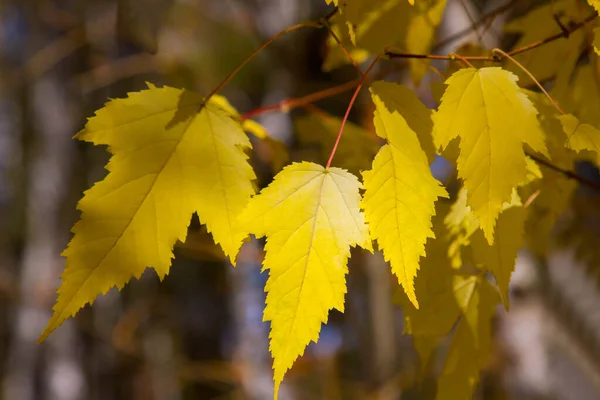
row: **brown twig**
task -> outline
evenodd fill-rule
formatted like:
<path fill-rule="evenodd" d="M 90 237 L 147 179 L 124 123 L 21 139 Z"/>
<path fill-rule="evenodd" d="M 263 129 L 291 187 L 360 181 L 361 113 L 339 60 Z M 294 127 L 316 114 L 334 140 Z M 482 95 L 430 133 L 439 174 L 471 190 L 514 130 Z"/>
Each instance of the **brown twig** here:
<path fill-rule="evenodd" d="M 459 2 L 465 14 L 469 20 L 471 24 L 471 26 L 475 26 L 477 24 L 478 20 L 475 19 L 471 13 L 471 10 L 469 9 L 469 5 L 465 3 L 465 0 L 459 0 Z M 477 29 L 473 29 L 472 32 L 474 32 L 477 37 L 478 43 L 479 45 L 484 46 L 484 41 L 483 34 L 478 31 Z M 477 2 L 473 2 L 474 5 Z"/>
<path fill-rule="evenodd" d="M 357 62 L 355 61 L 332 28 L 328 21 L 324 21 L 323 23 L 326 28 L 337 44 L 344 53 L 346 57 L 352 64 L 361 77 L 365 75 L 359 67 Z"/>
<path fill-rule="evenodd" d="M 599 184 L 576 173 L 570 170 L 563 169 L 555 165 L 544 159 L 529 153 L 526 153 L 528 156 L 539 164 L 548 168 L 578 182 L 583 185 L 598 191 L 600 192 L 600 184 Z"/>
<path fill-rule="evenodd" d="M 327 25 L 329 21 L 338 11 L 338 7 L 336 7 L 324 17 L 316 21 L 310 21 L 298 24 L 287 28 L 274 35 L 268 39 L 252 52 L 238 65 L 228 74 L 218 86 L 205 97 L 204 102 L 205 103 L 214 95 L 220 91 L 242 68 L 258 54 L 272 43 L 286 34 L 305 27 L 321 28 Z"/>
<path fill-rule="evenodd" d="M 347 82 L 343 84 L 304 96 L 299 98 L 286 99 L 278 103 L 257 108 L 249 111 L 241 116 L 241 120 L 248 119 L 261 114 L 277 111 L 284 111 L 286 112 L 294 108 L 303 107 L 308 104 L 346 92 L 355 88 L 360 84 L 361 78 Z"/>
<path fill-rule="evenodd" d="M 492 49 L 492 53 L 500 54 L 508 59 L 512 62 L 530 77 L 530 78 L 540 89 L 546 96 L 553 105 L 560 113 L 564 115 L 566 114 L 564 111 L 552 97 L 545 89 L 530 71 L 528 70 L 520 63 L 511 56 L 502 50 L 497 48 Z"/>
<path fill-rule="evenodd" d="M 514 56 L 529 51 L 546 44 L 565 37 L 580 29 L 590 22 L 597 18 L 599 14 L 595 13 L 577 23 L 570 25 L 566 33 L 561 31 L 561 32 L 541 40 L 521 47 L 506 53 L 509 55 Z M 386 54 L 389 58 L 415 58 L 428 59 L 447 60 L 452 61 L 458 58 L 454 55 L 417 54 L 391 51 L 387 51 Z M 500 57 L 491 55 L 493 56 L 463 56 L 463 59 L 471 61 L 484 61 L 499 62 L 503 61 L 504 57 Z"/>
<path fill-rule="evenodd" d="M 467 67 L 474 68 L 474 66 L 464 57 L 458 54 L 454 53 L 450 53 L 449 56 L 453 58 L 451 59 L 458 59 L 464 63 Z"/>
<path fill-rule="evenodd" d="M 497 8 L 482 16 L 475 23 L 470 26 L 455 33 L 445 38 L 433 46 L 434 50 L 438 49 L 447 45 L 454 41 L 461 39 L 465 36 L 470 34 L 480 26 L 484 24 L 493 19 L 499 15 L 509 10 L 516 4 L 518 0 L 513 0 L 506 4 Z"/>
<path fill-rule="evenodd" d="M 268 39 L 252 52 L 238 65 L 225 77 L 218 86 L 205 97 L 204 102 L 207 102 L 210 98 L 221 90 L 244 66 L 263 50 L 276 40 L 290 32 L 306 27 L 311 27 L 320 28 L 323 26 L 318 22 L 311 21 L 289 27 L 274 35 Z"/>
<path fill-rule="evenodd" d="M 318 92 L 301 98 L 284 100 L 280 103 L 259 108 L 250 111 L 242 116 L 242 119 L 247 119 L 259 114 L 274 111 L 287 111 L 293 108 L 300 107 L 306 104 L 339 94 L 356 87 L 360 82 L 360 78 L 338 86 L 333 88 Z M 454 55 L 417 54 L 398 52 L 391 50 L 386 52 L 386 55 L 391 58 L 410 59 L 456 60 L 460 60 Z M 562 32 L 543 40 L 512 50 L 506 54 L 513 56 L 538 47 L 550 42 L 564 37 L 566 33 Z M 504 60 L 503 56 L 499 54 L 489 56 L 462 56 L 461 60 L 499 62 Z M 577 23 L 573 24 L 568 28 L 569 34 L 581 28 L 598 16 L 596 13 Z M 512 2 L 488 14 L 491 15 L 483 19 L 488 19 L 498 14 L 507 10 L 513 4 Z"/>
<path fill-rule="evenodd" d="M 514 50 L 508 53 L 512 56 L 528 51 L 543 45 L 568 36 L 574 32 L 580 29 L 598 17 L 598 13 L 593 13 L 583 20 L 577 23 L 570 25 L 566 31 L 562 31 L 556 34 L 539 41 L 530 44 Z"/>

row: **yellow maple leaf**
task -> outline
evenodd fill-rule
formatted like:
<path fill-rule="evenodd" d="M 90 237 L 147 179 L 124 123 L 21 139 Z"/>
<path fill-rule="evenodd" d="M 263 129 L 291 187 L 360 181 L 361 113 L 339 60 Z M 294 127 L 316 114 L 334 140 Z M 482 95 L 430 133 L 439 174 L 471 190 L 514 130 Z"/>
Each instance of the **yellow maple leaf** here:
<path fill-rule="evenodd" d="M 521 206 L 514 206 L 506 209 L 499 215 L 495 233 L 495 240 L 493 245 L 489 245 L 479 230 L 471 237 L 471 246 L 474 261 L 493 273 L 500 290 L 501 297 L 507 311 L 509 307 L 509 297 L 508 297 L 510 278 L 515 268 L 516 259 L 518 251 L 523 247 L 524 241 L 524 226 L 526 214 L 525 209 Z"/>
<path fill-rule="evenodd" d="M 508 287 L 511 275 L 514 270 L 517 253 L 524 244 L 524 223 L 526 214 L 517 190 L 513 190 L 511 201 L 503 204 L 503 211 L 499 216 L 496 229 L 494 233 L 494 243 L 490 245 L 479 228 L 479 224 L 476 217 L 467 203 L 467 190 L 463 187 L 459 190 L 457 198 L 445 220 L 446 225 L 449 230 L 450 244 L 448 248 L 448 254 L 452 262 L 452 266 L 457 269 L 466 264 L 484 269 L 493 273 L 498 283 L 505 306 L 508 310 Z M 535 179 L 539 179 L 539 167 L 528 157 L 528 167 L 531 171 L 529 175 Z M 527 185 L 531 181 L 525 180 L 521 185 Z"/>
<path fill-rule="evenodd" d="M 347 121 L 344 128 L 343 138 L 340 142 L 335 155 L 335 164 L 355 174 L 370 167 L 373 158 L 379 148 L 376 137 L 360 126 Z M 340 118 L 327 115 L 318 115 L 314 112 L 310 114 L 296 118 L 294 124 L 298 139 L 303 146 L 317 145 L 319 150 L 318 162 L 326 162 L 337 137 L 342 122 Z"/>
<path fill-rule="evenodd" d="M 547 252 L 553 228 L 559 216 L 563 214 L 570 203 L 572 195 L 577 187 L 577 182 L 559 172 L 546 168 L 541 180 L 533 181 L 521 189 L 521 195 L 525 202 L 530 204 L 526 207 L 527 217 L 525 228 L 525 236 L 528 248 L 539 256 L 544 256 Z M 558 113 L 555 107 L 551 104 L 546 96 L 538 92 L 528 92 L 528 96 L 532 99 L 536 108 L 539 112 L 540 123 L 546 135 L 548 150 L 554 165 L 565 170 L 573 170 L 575 166 L 576 153 L 565 146 L 565 135 L 558 117 Z"/>
<path fill-rule="evenodd" d="M 568 38 L 554 41 L 526 52 L 515 55 L 515 59 L 518 61 L 540 81 L 550 79 L 558 74 L 565 77 L 570 77 L 576 65 L 581 52 L 586 44 L 586 39 L 583 31 L 575 31 L 570 34 Z M 504 31 L 521 34 L 520 38 L 515 42 L 513 49 L 534 43 L 561 32 L 559 25 L 554 20 L 554 15 L 559 15 L 562 21 L 579 21 L 587 15 L 580 2 L 573 0 L 558 0 L 538 7 L 521 17 L 512 20 L 504 26 Z M 522 84 L 526 86 L 534 84 L 530 77 L 508 59 L 505 67 L 518 76 Z"/>
<path fill-rule="evenodd" d="M 577 152 L 586 151 L 591 151 L 594 155 L 596 164 L 600 166 L 600 131 L 591 125 L 582 123 L 574 116 L 570 114 L 566 114 L 558 117 L 562 125 L 564 132 L 567 136 L 566 147 L 567 147 Z"/>
<path fill-rule="evenodd" d="M 365 192 L 361 206 L 365 211 L 365 217 L 368 223 L 371 237 L 377 241 L 386 261 L 390 262 L 392 270 L 405 290 L 411 302 L 418 308 L 413 282 L 419 268 L 419 259 L 426 254 L 424 248 L 427 238 L 434 236 L 431 226 L 431 218 L 435 213 L 434 204 L 438 197 L 447 197 L 447 192 L 432 175 L 428 164 L 427 157 L 420 144 L 417 135 L 398 112 L 388 110 L 377 90 L 383 86 L 375 85 L 371 87 L 372 97 L 375 104 L 374 122 L 376 133 L 387 141 L 375 157 L 372 170 L 363 172 Z"/>
<path fill-rule="evenodd" d="M 331 28 L 335 34 L 342 43 L 349 54 L 356 63 L 360 64 L 367 60 L 370 54 L 367 50 L 354 46 L 351 41 L 348 31 L 348 29 L 344 24 L 344 17 L 337 13 L 330 21 Z M 338 44 L 333 35 L 329 35 L 327 41 L 327 54 L 322 67 L 323 71 L 328 72 L 343 65 L 348 64 L 350 61 L 341 46 Z"/>
<path fill-rule="evenodd" d="M 479 221 L 488 242 L 492 244 L 495 223 L 504 203 L 510 201 L 514 189 L 526 178 L 527 172 L 526 158 L 523 146 L 527 144 L 535 151 L 548 155 L 543 134 L 536 117 L 537 112 L 531 102 L 516 84 L 516 75 L 497 67 L 478 69 L 468 68 L 457 71 L 446 82 L 447 86 L 438 111 L 434 116 L 434 140 L 437 147 L 444 148 L 456 137 L 460 137 L 460 153 L 458 157 L 458 176 L 464 180 L 467 191 L 467 201 Z"/>
<path fill-rule="evenodd" d="M 600 234 L 598 221 L 600 216 L 597 197 L 594 195 L 583 195 L 581 196 L 574 196 L 571 209 L 567 217 L 564 218 L 563 222 L 558 230 L 554 243 L 557 248 L 568 252 L 574 255 L 577 261 L 581 262 L 589 276 L 597 276 L 600 265 L 600 253 L 598 250 Z"/>
<path fill-rule="evenodd" d="M 476 347 L 480 347 L 490 340 L 490 320 L 482 317 L 483 312 L 490 313 L 490 319 L 494 312 L 495 305 L 500 302 L 498 291 L 481 273 L 477 275 L 466 275 L 456 274 L 453 279 L 454 295 L 463 318 L 472 335 L 473 343 Z"/>
<path fill-rule="evenodd" d="M 432 369 L 432 357 L 441 338 L 434 336 L 413 336 L 413 344 L 419 356 L 420 360 L 420 371 L 424 376 L 427 371 Z"/>
<path fill-rule="evenodd" d="M 310 341 L 317 341 L 321 325 L 327 321 L 329 310 L 334 308 L 343 311 L 346 288 L 345 276 L 351 246 L 359 245 L 372 251 L 367 227 L 359 208 L 360 184 L 357 178 L 343 169 L 335 168 L 326 169 L 316 164 L 304 162 L 288 165 L 276 176 L 271 184 L 252 199 L 239 218 L 250 232 L 258 237 L 267 236 L 263 266 L 270 271 L 266 287 L 267 294 L 264 321 L 271 321 L 270 348 L 274 361 L 275 398 L 284 375 L 298 356 L 302 355 Z"/>
<path fill-rule="evenodd" d="M 397 112 L 402 116 L 408 125 L 417 135 L 422 148 L 426 153 L 429 163 L 433 163 L 436 157 L 436 153 L 432 133 L 433 129 L 432 110 L 428 108 L 420 101 L 415 92 L 406 86 L 390 82 L 380 81 L 376 81 L 371 86 L 372 90 L 377 93 L 377 95 L 383 104 L 390 113 Z"/>
<path fill-rule="evenodd" d="M 600 27 L 595 27 L 593 33 L 594 31 L 594 37 L 593 42 L 592 44 L 596 53 L 596 54 L 600 55 Z"/>
<path fill-rule="evenodd" d="M 436 0 L 424 2 L 418 2 L 412 6 L 408 0 L 352 0 L 346 2 L 341 8 L 341 15 L 332 21 L 336 33 L 353 58 L 363 60 L 370 54 L 380 55 L 384 53 L 387 48 L 393 47 L 405 52 L 429 53 L 446 4 L 446 0 Z M 329 40 L 328 44 L 330 51 L 325 63 L 324 69 L 329 70 L 342 64 L 349 63 L 345 55 L 334 40 Z M 408 60 L 412 77 L 417 83 L 427 70 L 428 60 Z"/>
<path fill-rule="evenodd" d="M 432 222 L 435 238 L 428 238 L 425 247 L 425 257 L 421 258 L 419 272 L 415 279 L 415 293 L 419 300 L 419 309 L 415 308 L 409 300 L 403 289 L 399 285 L 394 295 L 394 302 L 402 306 L 405 320 L 405 333 L 411 334 L 415 337 L 441 337 L 448 334 L 459 315 L 459 310 L 453 292 L 453 271 L 448 251 L 449 243 L 449 232 L 444 223 L 444 219 L 448 212 L 443 212 L 449 208 L 445 203 L 439 203 L 436 215 L 432 218 Z"/>
<path fill-rule="evenodd" d="M 404 43 L 407 52 L 417 54 L 430 54 L 438 27 L 441 22 L 446 6 L 447 0 L 439 0 L 431 2 L 419 2 L 414 8 L 413 15 L 409 22 Z M 429 65 L 430 61 L 425 59 L 408 59 L 412 81 L 418 84 L 429 69 Z"/>
<path fill-rule="evenodd" d="M 454 280 L 455 295 L 462 313 L 462 318 L 455 329 L 442 372 L 438 379 L 436 400 L 468 399 L 472 397 L 479 380 L 480 371 L 487 363 L 491 350 L 491 320 L 495 312 L 495 308 L 499 301 L 499 297 L 495 288 L 482 276 L 467 276 L 455 275 Z"/>
<path fill-rule="evenodd" d="M 470 238 L 476 232 L 479 227 L 479 222 L 469 206 L 467 204 L 467 191 L 463 186 L 458 192 L 456 200 L 452 205 L 449 212 L 445 218 L 445 222 L 450 240 L 448 251 L 448 255 L 450 258 L 452 267 L 458 269 L 465 264 L 465 257 L 470 256 L 464 253 L 464 249 L 470 245 Z"/>
<path fill-rule="evenodd" d="M 192 93 L 168 87 L 159 88 L 149 85 L 149 89 L 130 94 L 128 98 L 110 101 L 91 118 L 77 138 L 99 145 L 108 145 L 112 156 L 107 166 L 109 174 L 85 193 L 77 207 L 82 212 L 80 221 L 73 227 L 74 236 L 63 254 L 67 260 L 53 315 L 40 339 L 44 339 L 67 318 L 72 316 L 82 307 L 115 286 L 122 288 L 133 276 L 138 278 L 147 267 L 153 267 L 161 279 L 169 272 L 173 246 L 178 239 L 184 242 L 191 215 L 195 212 L 233 262 L 245 236 L 234 221 L 254 192 L 251 182 L 255 177 L 243 149 L 252 146 L 240 126 L 224 108 L 230 107 L 223 98 L 216 96 L 203 107 L 203 98 Z"/>

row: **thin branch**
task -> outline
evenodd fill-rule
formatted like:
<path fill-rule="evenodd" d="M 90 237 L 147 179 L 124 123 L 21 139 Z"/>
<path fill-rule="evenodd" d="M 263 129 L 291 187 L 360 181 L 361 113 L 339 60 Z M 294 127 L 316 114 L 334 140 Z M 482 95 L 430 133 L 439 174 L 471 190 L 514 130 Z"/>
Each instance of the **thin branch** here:
<path fill-rule="evenodd" d="M 286 111 L 306 104 L 315 101 L 339 94 L 356 87 L 360 83 L 359 79 L 319 92 L 297 99 L 289 99 L 276 104 L 252 110 L 242 116 L 242 120 L 263 113 L 273 111 Z M 412 59 L 426 59 L 455 61 L 459 59 L 454 55 L 417 54 L 398 52 L 391 50 L 385 52 L 389 58 Z M 543 40 L 512 50 L 506 54 L 513 56 L 533 49 L 558 39 L 565 37 L 565 33 L 561 32 Z M 491 56 L 461 56 L 461 60 L 499 62 L 503 61 L 505 57 L 498 54 Z M 596 18 L 599 14 L 593 14 L 578 23 L 571 25 L 568 29 L 569 34 L 583 27 L 588 23 Z M 482 18 L 482 20 L 490 18 L 509 9 L 513 1 L 489 14 L 489 16 Z"/>
<path fill-rule="evenodd" d="M 577 23 L 570 25 L 568 29 L 539 41 L 530 44 L 514 50 L 508 53 L 512 56 L 528 51 L 561 38 L 566 38 L 574 32 L 580 29 L 598 17 L 598 13 L 593 13 L 583 20 Z"/>
<path fill-rule="evenodd" d="M 450 53 L 449 56 L 460 60 L 466 65 L 471 68 L 474 68 L 474 66 L 464 57 L 458 54 L 454 53 Z"/>
<path fill-rule="evenodd" d="M 553 17 L 556 23 L 559 27 L 563 33 L 563 36 L 567 39 L 570 35 L 570 33 L 568 29 L 562 22 L 560 19 L 560 17 L 558 14 L 554 14 Z"/>
<path fill-rule="evenodd" d="M 242 68 L 258 54 L 273 42 L 286 34 L 305 27 L 321 28 L 323 26 L 318 22 L 310 21 L 289 27 L 274 35 L 263 43 L 251 53 L 237 66 L 233 69 L 215 89 L 206 96 L 204 102 L 207 102 L 210 98 L 221 90 Z"/>
<path fill-rule="evenodd" d="M 288 112 L 293 109 L 301 107 L 306 107 L 306 105 L 316 102 L 320 100 L 332 97 L 356 88 L 360 84 L 362 77 L 318 92 L 317 92 L 298 98 L 292 98 L 283 100 L 278 103 L 256 108 L 245 113 L 240 117 L 242 121 L 265 113 L 274 112 Z M 397 65 L 391 65 L 378 71 L 375 76 L 374 80 L 380 79 L 392 72 L 397 70 Z"/>
<path fill-rule="evenodd" d="M 551 163 L 546 160 L 529 153 L 526 153 L 527 155 L 539 164 L 544 166 L 554 171 L 562 174 L 567 177 L 576 181 L 583 185 L 598 191 L 600 192 L 600 184 L 599 184 L 576 173 L 570 170 L 563 169 Z"/>
<path fill-rule="evenodd" d="M 446 46 L 452 42 L 460 39 L 476 30 L 480 25 L 483 25 L 492 20 L 499 15 L 509 10 L 516 4 L 518 0 L 513 0 L 506 4 L 497 8 L 482 16 L 473 24 L 471 26 L 461 30 L 445 38 L 433 46 L 433 50 Z"/>
<path fill-rule="evenodd" d="M 361 82 L 361 78 L 333 87 L 302 97 L 296 98 L 286 99 L 276 104 L 260 107 L 249 111 L 241 116 L 241 120 L 249 119 L 255 116 L 270 112 L 279 111 L 287 112 L 298 107 L 303 107 L 316 101 L 334 96 L 348 91 L 358 86 Z"/>
<path fill-rule="evenodd" d="M 329 168 L 333 159 L 341 138 L 345 124 L 347 120 L 351 109 L 369 73 L 381 58 L 382 57 L 378 56 L 374 60 L 369 67 L 365 72 L 360 82 L 356 88 L 348 106 L 340 127 L 340 129 L 332 150 L 329 158 L 326 165 L 326 168 Z"/>
<path fill-rule="evenodd" d="M 329 22 L 338 12 L 339 11 L 339 7 L 337 6 L 335 6 L 326 16 L 322 18 L 321 23 L 324 24 L 325 22 Z"/>
<path fill-rule="evenodd" d="M 530 71 L 528 70 L 520 63 L 511 56 L 505 52 L 497 48 L 492 49 L 492 53 L 498 53 L 502 55 L 511 61 L 530 77 L 535 84 L 539 87 L 549 100 L 560 113 L 564 115 L 566 114 L 562 108 L 558 104 L 545 89 Z"/>
<path fill-rule="evenodd" d="M 333 16 L 338 12 L 338 8 L 336 7 L 324 17 L 316 21 L 310 21 L 298 24 L 287 28 L 274 35 L 261 44 L 260 46 L 251 53 L 237 66 L 231 71 L 217 87 L 205 97 L 204 102 L 205 103 L 214 95 L 220 91 L 242 68 L 258 54 L 268 46 L 275 41 L 286 34 L 305 27 L 320 28 L 324 27 Z"/>
<path fill-rule="evenodd" d="M 566 32 L 561 32 L 541 40 L 521 47 L 506 53 L 511 56 L 512 56 L 529 51 L 546 44 L 565 37 L 580 29 L 590 22 L 597 18 L 599 14 L 595 13 L 577 23 L 570 25 Z M 431 59 L 455 61 L 457 59 L 455 55 L 449 55 L 419 54 L 391 51 L 387 51 L 386 54 L 389 58 L 412 58 Z M 503 61 L 504 57 L 494 56 L 463 56 L 463 59 L 473 61 L 482 61 L 499 62 Z"/>
<path fill-rule="evenodd" d="M 353 65 L 356 71 L 362 76 L 364 76 L 364 74 L 360 68 L 359 67 L 357 63 L 350 54 L 330 25 L 328 21 L 324 21 L 324 25 L 336 42 L 341 49 L 344 53 L 346 57 Z"/>
<path fill-rule="evenodd" d="M 471 11 L 469 8 L 468 4 L 465 3 L 465 0 L 459 0 L 459 2 L 465 14 L 471 23 L 471 26 L 475 26 L 479 20 L 475 20 L 475 19 L 471 13 Z M 483 47 L 485 45 L 483 35 L 476 29 L 471 30 L 474 32 L 480 45 Z"/>

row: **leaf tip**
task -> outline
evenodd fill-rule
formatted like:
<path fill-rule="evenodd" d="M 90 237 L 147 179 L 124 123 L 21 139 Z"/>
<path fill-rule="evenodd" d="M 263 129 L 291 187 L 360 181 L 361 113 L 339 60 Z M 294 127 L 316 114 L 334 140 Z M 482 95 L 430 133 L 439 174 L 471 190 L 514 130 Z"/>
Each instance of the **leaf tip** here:
<path fill-rule="evenodd" d="M 408 287 L 409 286 L 403 284 L 406 293 L 412 305 L 418 310 L 419 308 L 419 304 L 417 300 L 414 288 L 414 282 Z"/>
<path fill-rule="evenodd" d="M 64 321 L 65 320 L 57 320 L 56 316 L 56 312 L 47 324 L 40 336 L 35 343 L 40 344 L 46 340 Z"/>

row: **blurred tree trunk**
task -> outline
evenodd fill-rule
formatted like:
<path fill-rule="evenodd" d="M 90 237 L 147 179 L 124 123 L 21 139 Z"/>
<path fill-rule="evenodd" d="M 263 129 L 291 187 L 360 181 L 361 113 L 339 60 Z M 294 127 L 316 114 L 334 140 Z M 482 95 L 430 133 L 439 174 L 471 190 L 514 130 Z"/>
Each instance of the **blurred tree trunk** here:
<path fill-rule="evenodd" d="M 74 154 L 74 147 L 71 137 L 76 130 L 80 110 L 64 83 L 73 70 L 62 64 L 60 69 L 51 67 L 38 79 L 32 80 L 23 67 L 21 86 L 22 101 L 21 108 L 23 125 L 30 134 L 23 139 L 26 177 L 25 220 L 24 246 L 21 261 L 19 283 L 12 324 L 13 336 L 8 358 L 10 368 L 5 378 L 4 391 L 5 398 L 24 400 L 43 398 L 62 400 L 85 398 L 85 385 L 81 360 L 77 351 L 77 337 L 72 323 L 66 323 L 61 329 L 61 334 L 53 336 L 42 346 L 35 343 L 50 316 L 49 311 L 55 299 L 56 282 L 64 266 L 64 259 L 59 256 L 69 237 L 62 221 L 62 204 L 70 190 L 71 164 Z M 35 1 L 19 5 L 24 12 L 27 23 L 28 49 L 24 53 L 29 57 L 53 40 L 53 36 L 62 35 L 43 26 L 40 21 Z"/>

